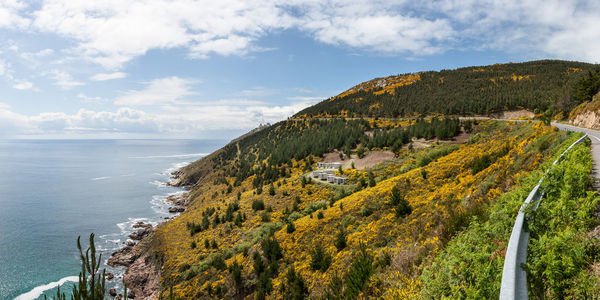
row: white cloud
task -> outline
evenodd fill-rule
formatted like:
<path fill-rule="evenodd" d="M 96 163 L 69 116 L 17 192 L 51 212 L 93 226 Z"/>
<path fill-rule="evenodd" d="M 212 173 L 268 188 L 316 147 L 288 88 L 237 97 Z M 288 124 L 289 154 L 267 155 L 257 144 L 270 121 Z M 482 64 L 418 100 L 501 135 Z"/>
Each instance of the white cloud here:
<path fill-rule="evenodd" d="M 0 102 L 0 137 L 10 137 L 15 134 L 30 133 L 34 131 L 35 127 L 29 123 L 28 117 L 23 115 L 12 112 L 9 105 L 5 103 Z"/>
<path fill-rule="evenodd" d="M 125 134 L 132 135 L 198 137 L 218 131 L 241 130 L 248 130 L 262 123 L 273 123 L 291 116 L 308 105 L 307 103 L 294 102 L 290 105 L 275 106 L 263 105 L 250 105 L 244 106 L 234 102 L 222 101 L 216 101 L 211 105 L 168 105 L 159 113 L 150 113 L 137 109 L 125 107 L 120 108 L 113 112 L 109 111 L 95 111 L 81 108 L 77 113 L 69 114 L 58 112 L 46 112 L 31 116 L 26 116 L 12 112 L 7 104 L 0 103 L 0 136 L 28 136 L 32 135 L 55 136 L 80 136 L 88 134 L 107 133 L 117 136 Z"/>
<path fill-rule="evenodd" d="M 13 86 L 13 88 L 20 90 L 28 90 L 33 88 L 33 83 L 32 83 L 28 81 L 18 81 L 20 82 L 16 82 Z"/>
<path fill-rule="evenodd" d="M 121 68 L 123 64 L 154 49 L 187 48 L 191 57 L 206 58 L 210 55 L 244 55 L 249 52 L 264 50 L 257 44 L 259 39 L 271 33 L 294 29 L 304 32 L 322 43 L 391 55 L 423 56 L 454 49 L 490 49 L 506 51 L 539 52 L 543 54 L 575 59 L 596 60 L 599 40 L 600 2 L 591 0 L 531 0 L 515 1 L 493 0 L 452 0 L 406 1 L 362 0 L 354 1 L 332 0 L 294 0 L 282 1 L 260 0 L 255 1 L 235 0 L 210 1 L 206 0 L 117 0 L 95 1 L 44 0 L 39 8 L 24 17 L 22 12 L 24 4 L 12 0 L 0 6 L 0 20 L 10 26 L 31 21 L 33 29 L 57 34 L 75 42 L 76 53 L 109 69 Z M 10 18 L 2 19 L 2 10 Z"/>
<path fill-rule="evenodd" d="M 94 81 L 103 81 L 117 79 L 125 78 L 127 75 L 126 73 L 120 72 L 114 72 L 112 73 L 100 73 L 93 76 L 90 79 Z"/>
<path fill-rule="evenodd" d="M 267 1 L 226 0 L 222 1 L 168 0 L 141 1 L 127 0 L 83 1 L 52 0 L 43 2 L 42 8 L 34 12 L 34 27 L 41 31 L 52 32 L 79 41 L 78 50 L 84 56 L 109 68 L 118 68 L 133 58 L 144 54 L 151 49 L 165 49 L 177 47 L 189 47 L 192 56 L 203 57 L 213 52 L 221 55 L 244 54 L 251 47 L 250 43 L 270 29 L 285 27 L 286 17 L 276 5 Z"/>
<path fill-rule="evenodd" d="M 30 22 L 30 20 L 21 16 L 19 12 L 28 6 L 25 3 L 17 0 L 4 0 L 0 2 L 0 27 L 17 28 L 24 28 L 28 26 Z"/>
<path fill-rule="evenodd" d="M 436 19 L 430 20 L 422 16 L 414 16 L 414 13 L 392 1 L 359 1 L 355 2 L 331 1 L 298 1 L 297 5 L 302 8 L 304 14 L 300 17 L 298 25 L 301 29 L 308 31 L 319 41 L 330 44 L 370 50 L 378 52 L 396 54 L 432 54 L 444 50 L 436 43 L 449 41 L 455 33 L 446 19 Z"/>
<path fill-rule="evenodd" d="M 55 80 L 55 85 L 59 86 L 61 89 L 65 90 L 69 90 L 75 87 L 84 85 L 84 83 L 76 80 L 68 73 L 64 71 L 58 70 L 52 70 L 49 74 L 51 78 Z"/>
<path fill-rule="evenodd" d="M 82 93 L 80 93 L 76 96 L 80 99 L 85 103 L 98 103 L 107 102 L 107 100 L 99 96 L 93 97 L 88 96 Z"/>
<path fill-rule="evenodd" d="M 194 81 L 189 80 L 176 77 L 169 77 L 167 78 L 155 79 L 148 83 L 145 89 L 141 90 L 130 90 L 115 100 L 114 104 L 122 106 L 131 106 L 154 105 L 173 103 L 187 96 L 195 94 L 191 89 L 191 85 Z"/>
<path fill-rule="evenodd" d="M 6 62 L 5 64 L 4 60 L 0 59 L 0 76 L 4 75 L 6 71 Z"/>
<path fill-rule="evenodd" d="M 271 96 L 277 93 L 276 89 L 271 89 L 263 87 L 254 87 L 254 88 L 243 90 L 237 93 L 237 95 L 244 97 L 260 97 Z"/>

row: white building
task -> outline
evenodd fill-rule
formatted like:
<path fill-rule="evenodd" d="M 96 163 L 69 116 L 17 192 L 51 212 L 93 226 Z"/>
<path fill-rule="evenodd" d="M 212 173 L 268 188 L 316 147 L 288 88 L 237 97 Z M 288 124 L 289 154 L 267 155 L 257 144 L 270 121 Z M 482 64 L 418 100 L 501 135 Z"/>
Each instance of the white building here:
<path fill-rule="evenodd" d="M 326 163 L 324 162 L 317 162 L 317 168 L 324 169 L 337 169 L 343 165 L 339 162 Z"/>

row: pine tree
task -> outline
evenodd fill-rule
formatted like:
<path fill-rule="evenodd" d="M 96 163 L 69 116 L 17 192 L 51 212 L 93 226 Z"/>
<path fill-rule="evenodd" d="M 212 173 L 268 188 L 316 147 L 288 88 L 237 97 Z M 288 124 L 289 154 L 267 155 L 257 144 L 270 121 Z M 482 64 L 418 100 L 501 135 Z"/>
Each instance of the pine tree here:
<path fill-rule="evenodd" d="M 296 273 L 293 265 L 287 269 L 289 270 L 286 275 L 286 280 L 284 288 L 283 299 L 288 300 L 301 300 L 305 299 L 308 295 L 308 289 L 301 275 Z"/>

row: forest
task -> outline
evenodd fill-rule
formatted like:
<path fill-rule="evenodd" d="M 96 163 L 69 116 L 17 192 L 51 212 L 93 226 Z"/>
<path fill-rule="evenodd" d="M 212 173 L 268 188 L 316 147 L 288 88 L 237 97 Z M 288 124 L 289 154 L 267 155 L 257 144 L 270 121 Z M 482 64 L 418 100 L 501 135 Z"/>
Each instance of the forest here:
<path fill-rule="evenodd" d="M 449 70 L 419 72 L 420 79 L 408 84 L 396 86 L 392 92 L 384 91 L 385 87 L 366 89 L 354 89 L 305 109 L 296 114 L 297 118 L 305 117 L 336 116 L 343 112 L 349 117 L 363 117 L 367 116 L 390 117 L 415 116 L 436 114 L 453 115 L 485 115 L 506 110 L 523 109 L 540 112 L 550 111 L 554 114 L 562 113 L 567 116 L 569 111 L 585 100 L 585 96 L 573 87 L 583 76 L 597 67 L 596 65 L 577 62 L 550 60 L 520 63 L 499 64 L 481 67 L 472 67 Z"/>
<path fill-rule="evenodd" d="M 345 119 L 341 118 L 326 120 L 317 119 L 302 121 L 293 120 L 280 122 L 268 127 L 257 133 L 226 146 L 220 154 L 212 159 L 216 167 L 224 170 L 222 175 L 214 181 L 238 186 L 250 176 L 254 176 L 253 185 L 261 193 L 263 185 L 270 184 L 280 178 L 289 176 L 290 168 L 294 167 L 302 162 L 304 170 L 310 170 L 315 158 L 335 149 L 341 150 L 348 156 L 355 152 L 364 152 L 364 148 L 369 149 L 377 148 L 381 149 L 389 147 L 396 152 L 414 138 L 436 139 L 445 140 L 453 138 L 461 132 L 463 125 L 468 132 L 471 125 L 471 121 L 460 122 L 457 118 L 435 118 L 386 122 L 368 121 L 364 119 Z M 226 181 L 225 177 L 234 178 L 233 182 Z M 372 131 L 373 135 L 367 135 L 366 131 Z M 188 176 L 197 177 L 188 172 Z M 403 122 L 406 126 L 398 126 Z"/>

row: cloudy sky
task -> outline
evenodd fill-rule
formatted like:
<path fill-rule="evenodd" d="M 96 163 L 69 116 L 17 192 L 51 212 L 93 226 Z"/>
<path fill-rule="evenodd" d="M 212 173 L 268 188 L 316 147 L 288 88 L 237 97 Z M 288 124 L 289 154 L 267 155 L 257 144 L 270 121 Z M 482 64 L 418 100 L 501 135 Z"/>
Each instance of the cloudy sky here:
<path fill-rule="evenodd" d="M 600 1 L 542 0 L 340 1 L 312 0 L 305 1 L 215 0 L 0 0 L 0 138 L 231 138 L 260 124 L 285 119 L 304 107 L 334 95 L 360 82 L 377 77 L 410 72 L 549 58 L 600 62 Z"/>

